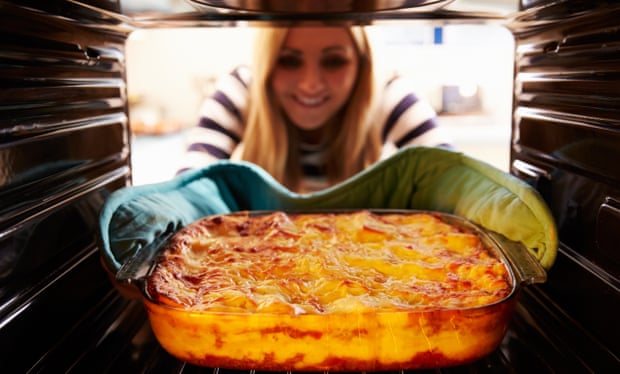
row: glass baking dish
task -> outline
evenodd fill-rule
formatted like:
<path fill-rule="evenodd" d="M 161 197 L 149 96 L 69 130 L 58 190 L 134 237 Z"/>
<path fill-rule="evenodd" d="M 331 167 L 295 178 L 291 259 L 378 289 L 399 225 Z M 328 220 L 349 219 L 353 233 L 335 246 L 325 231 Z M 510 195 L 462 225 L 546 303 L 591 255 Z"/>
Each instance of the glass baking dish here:
<path fill-rule="evenodd" d="M 167 239 L 163 238 L 124 265 L 116 276 L 118 280 L 135 285 L 140 289 L 154 334 L 164 349 L 181 360 L 201 366 L 272 371 L 374 371 L 439 368 L 466 364 L 484 357 L 497 348 L 505 334 L 522 287 L 534 283 L 543 283 L 546 279 L 546 272 L 522 244 L 510 241 L 496 233 L 488 231 L 463 218 L 445 213 L 408 210 L 368 210 L 374 214 L 431 213 L 446 222 L 477 234 L 492 254 L 505 264 L 510 276 L 511 292 L 498 302 L 469 308 L 422 308 L 409 311 L 320 314 L 297 314 L 202 312 L 192 311 L 156 302 L 149 293 L 148 276 L 156 261 L 157 253 Z M 269 213 L 261 212 L 232 213 L 257 215 Z M 335 210 L 328 213 L 341 213 L 347 210 Z"/>

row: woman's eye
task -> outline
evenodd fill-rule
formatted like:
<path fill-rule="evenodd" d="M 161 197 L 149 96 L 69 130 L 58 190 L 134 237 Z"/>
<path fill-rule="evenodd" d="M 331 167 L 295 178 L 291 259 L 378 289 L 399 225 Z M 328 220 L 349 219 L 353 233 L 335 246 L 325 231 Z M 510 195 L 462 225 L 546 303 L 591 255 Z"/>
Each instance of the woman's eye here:
<path fill-rule="evenodd" d="M 333 56 L 335 57 L 330 57 L 324 58 L 321 62 L 321 64 L 324 68 L 329 69 L 337 69 L 346 65 L 349 61 L 348 59 L 338 56 Z"/>
<path fill-rule="evenodd" d="M 278 66 L 288 69 L 294 69 L 300 67 L 303 63 L 301 59 L 297 57 L 293 56 L 282 56 L 278 58 L 277 62 Z"/>

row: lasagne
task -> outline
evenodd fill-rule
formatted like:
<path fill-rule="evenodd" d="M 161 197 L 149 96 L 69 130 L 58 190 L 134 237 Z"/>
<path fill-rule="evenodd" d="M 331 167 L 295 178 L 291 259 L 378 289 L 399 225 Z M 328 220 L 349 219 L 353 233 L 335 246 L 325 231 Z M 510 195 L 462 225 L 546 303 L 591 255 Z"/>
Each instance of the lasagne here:
<path fill-rule="evenodd" d="M 485 305 L 504 298 L 511 290 L 506 266 L 491 254 L 476 234 L 445 222 L 431 213 L 399 214 L 377 214 L 367 211 L 348 213 L 287 214 L 283 212 L 254 216 L 248 214 L 207 217 L 185 228 L 172 239 L 150 278 L 150 292 L 160 302 L 198 311 L 219 311 L 256 313 L 317 314 L 359 311 L 391 311 L 424 308 L 460 308 Z"/>
<path fill-rule="evenodd" d="M 168 241 L 146 282 L 147 306 L 153 330 L 165 349 L 182 360 L 201 365 L 241 369 L 335 371 L 408 369 L 452 365 L 475 359 L 495 348 L 503 335 L 508 320 L 504 301 L 513 291 L 513 282 L 508 268 L 489 248 L 474 229 L 448 222 L 440 213 L 399 211 L 378 212 L 362 210 L 340 212 L 288 213 L 279 211 L 256 214 L 249 212 L 205 217 L 181 229 Z"/>

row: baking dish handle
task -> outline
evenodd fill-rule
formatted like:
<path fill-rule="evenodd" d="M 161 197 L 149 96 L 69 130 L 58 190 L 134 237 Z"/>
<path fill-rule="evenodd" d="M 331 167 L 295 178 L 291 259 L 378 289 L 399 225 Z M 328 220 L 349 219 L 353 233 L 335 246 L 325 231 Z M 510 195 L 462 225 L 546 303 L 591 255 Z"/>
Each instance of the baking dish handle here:
<path fill-rule="evenodd" d="M 498 243 L 500 248 L 502 248 L 505 256 L 511 265 L 519 283 L 527 285 L 546 282 L 547 278 L 547 272 L 538 261 L 525 247 L 522 243 L 513 241 L 498 233 L 494 232 L 489 232 L 490 236 Z"/>
<path fill-rule="evenodd" d="M 153 241 L 137 251 L 123 263 L 116 275 L 116 280 L 122 283 L 136 285 L 142 281 L 149 273 L 154 263 L 154 260 L 159 251 L 174 232 L 170 231 L 157 236 Z"/>

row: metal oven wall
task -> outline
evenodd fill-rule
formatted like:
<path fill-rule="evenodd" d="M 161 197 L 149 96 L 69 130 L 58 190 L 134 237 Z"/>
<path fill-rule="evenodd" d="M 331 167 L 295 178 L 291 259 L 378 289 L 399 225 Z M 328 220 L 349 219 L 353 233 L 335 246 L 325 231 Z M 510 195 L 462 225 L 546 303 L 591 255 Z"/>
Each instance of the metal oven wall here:
<path fill-rule="evenodd" d="M 545 323 L 557 331 L 556 340 L 565 343 L 572 356 L 583 357 L 591 368 L 605 369 L 607 365 L 617 365 L 620 354 L 620 325 L 615 322 L 620 314 L 620 249 L 620 110 L 620 4 L 615 1 L 544 1 L 522 1 L 523 10 L 510 23 L 516 42 L 514 110 L 511 152 L 512 172 L 536 186 L 551 207 L 558 226 L 561 245 L 556 263 L 549 273 L 547 283 L 531 289 L 534 297 L 549 310 Z M 582 333 L 590 337 L 587 341 L 574 338 Z"/>
<path fill-rule="evenodd" d="M 120 21 L 69 2 L 51 1 L 0 1 L 2 20 L 0 24 L 0 337 L 0 366 L 4 372 L 24 372 L 55 346 L 61 345 L 69 331 L 87 331 L 91 322 L 105 316 L 104 311 L 114 307 L 112 300 L 116 297 L 102 268 L 95 239 L 99 208 L 109 192 L 128 184 L 130 176 L 129 157 L 129 135 L 126 109 L 124 48 L 125 32 Z M 119 10 L 116 1 L 101 1 L 93 4 L 102 9 Z M 81 355 L 91 342 L 83 340 L 80 349 L 72 354 Z M 65 351 L 65 359 L 72 361 L 71 352 Z"/>

